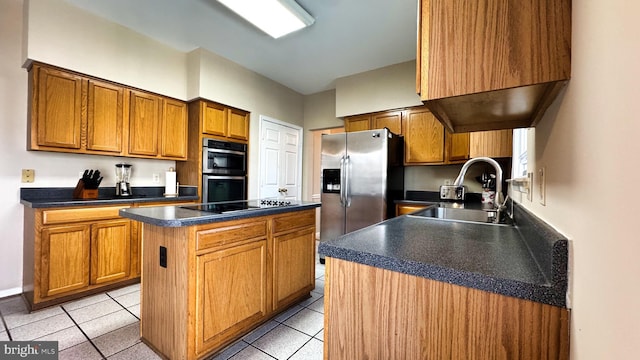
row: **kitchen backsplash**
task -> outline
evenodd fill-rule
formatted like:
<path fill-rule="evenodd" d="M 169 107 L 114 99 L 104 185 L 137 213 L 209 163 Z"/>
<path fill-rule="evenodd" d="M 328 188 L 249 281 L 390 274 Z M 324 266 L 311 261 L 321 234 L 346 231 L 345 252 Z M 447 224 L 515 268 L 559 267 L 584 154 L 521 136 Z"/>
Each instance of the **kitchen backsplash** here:
<path fill-rule="evenodd" d="M 445 180 L 454 181 L 462 168 L 462 164 L 455 165 L 431 166 L 405 166 L 405 190 L 431 191 L 439 191 L 439 187 L 444 184 Z M 481 193 L 482 189 L 481 184 L 474 178 L 486 171 L 494 175 L 495 171 L 489 164 L 473 164 L 465 176 L 464 183 L 469 192 Z M 511 178 L 511 158 L 507 159 L 496 159 L 501 165 L 505 179 Z"/>

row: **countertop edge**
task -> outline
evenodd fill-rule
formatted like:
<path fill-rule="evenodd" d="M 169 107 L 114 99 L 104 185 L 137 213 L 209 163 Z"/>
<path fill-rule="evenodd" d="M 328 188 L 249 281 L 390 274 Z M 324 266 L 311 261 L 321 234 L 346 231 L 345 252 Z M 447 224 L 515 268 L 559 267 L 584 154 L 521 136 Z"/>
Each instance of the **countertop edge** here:
<path fill-rule="evenodd" d="M 153 217 L 135 213 L 134 211 L 142 209 L 122 209 L 118 212 L 120 216 L 152 225 L 164 227 L 183 227 L 235 220 L 263 216 L 273 215 L 283 213 L 313 209 L 319 207 L 321 203 L 307 203 L 303 204 L 280 207 L 273 207 L 260 209 L 240 210 L 225 214 L 208 214 L 205 212 L 193 210 L 193 217 L 174 219 Z M 171 208 L 171 205 L 158 207 Z M 146 211 L 152 208 L 145 208 Z"/>
<path fill-rule="evenodd" d="M 518 298 L 555 306 L 566 308 L 566 299 L 561 289 L 556 289 L 553 285 L 533 284 L 510 279 L 498 278 L 483 274 L 463 271 L 431 264 L 408 260 L 404 260 L 377 254 L 367 253 L 362 251 L 349 249 L 327 243 L 321 242 L 317 251 L 326 257 L 330 257 L 384 269 L 452 284 Z"/>
<path fill-rule="evenodd" d="M 167 197 L 153 197 L 131 198 L 103 199 L 93 200 L 95 199 L 84 200 L 76 199 L 70 200 L 32 201 L 21 199 L 20 203 L 25 206 L 31 208 L 44 208 L 67 207 L 85 206 L 89 207 L 92 206 L 113 205 L 139 203 L 161 202 L 165 202 L 169 204 L 173 202 L 188 201 L 195 201 L 199 200 L 199 197 L 195 195 L 187 195 L 189 196 Z"/>

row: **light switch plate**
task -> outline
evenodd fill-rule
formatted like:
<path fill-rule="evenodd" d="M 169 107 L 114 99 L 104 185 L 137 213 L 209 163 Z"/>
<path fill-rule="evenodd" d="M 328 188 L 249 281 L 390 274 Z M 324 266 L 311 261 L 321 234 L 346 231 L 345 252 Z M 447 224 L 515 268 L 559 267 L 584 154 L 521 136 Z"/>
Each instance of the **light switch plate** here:
<path fill-rule="evenodd" d="M 545 167 L 542 167 L 538 169 L 538 180 L 537 178 L 538 197 L 539 203 L 542 205 L 546 205 L 546 171 Z"/>
<path fill-rule="evenodd" d="M 21 182 L 24 183 L 33 183 L 35 179 L 35 170 L 33 169 L 22 169 L 22 175 Z"/>

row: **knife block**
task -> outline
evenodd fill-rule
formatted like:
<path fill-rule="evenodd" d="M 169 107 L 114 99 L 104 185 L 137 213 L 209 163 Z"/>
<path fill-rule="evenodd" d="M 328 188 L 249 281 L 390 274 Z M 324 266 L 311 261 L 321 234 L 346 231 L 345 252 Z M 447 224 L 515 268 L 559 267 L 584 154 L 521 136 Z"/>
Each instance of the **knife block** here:
<path fill-rule="evenodd" d="M 73 194 L 73 198 L 76 199 L 97 199 L 98 195 L 98 189 L 85 189 L 84 186 L 84 182 L 81 178 L 77 184 L 74 190 Z"/>

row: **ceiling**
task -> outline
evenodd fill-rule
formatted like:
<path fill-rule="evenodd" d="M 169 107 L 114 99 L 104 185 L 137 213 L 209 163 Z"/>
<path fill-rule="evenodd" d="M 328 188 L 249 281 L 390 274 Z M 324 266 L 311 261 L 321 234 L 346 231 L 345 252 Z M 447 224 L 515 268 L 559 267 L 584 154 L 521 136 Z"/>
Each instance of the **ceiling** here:
<path fill-rule="evenodd" d="M 178 50 L 185 52 L 201 47 L 228 59 L 305 95 L 335 88 L 335 79 L 415 59 L 417 16 L 417 0 L 296 0 L 300 5 L 315 18 L 315 23 L 310 27 L 274 40 L 214 0 L 66 0 L 71 4 L 145 35 Z"/>

